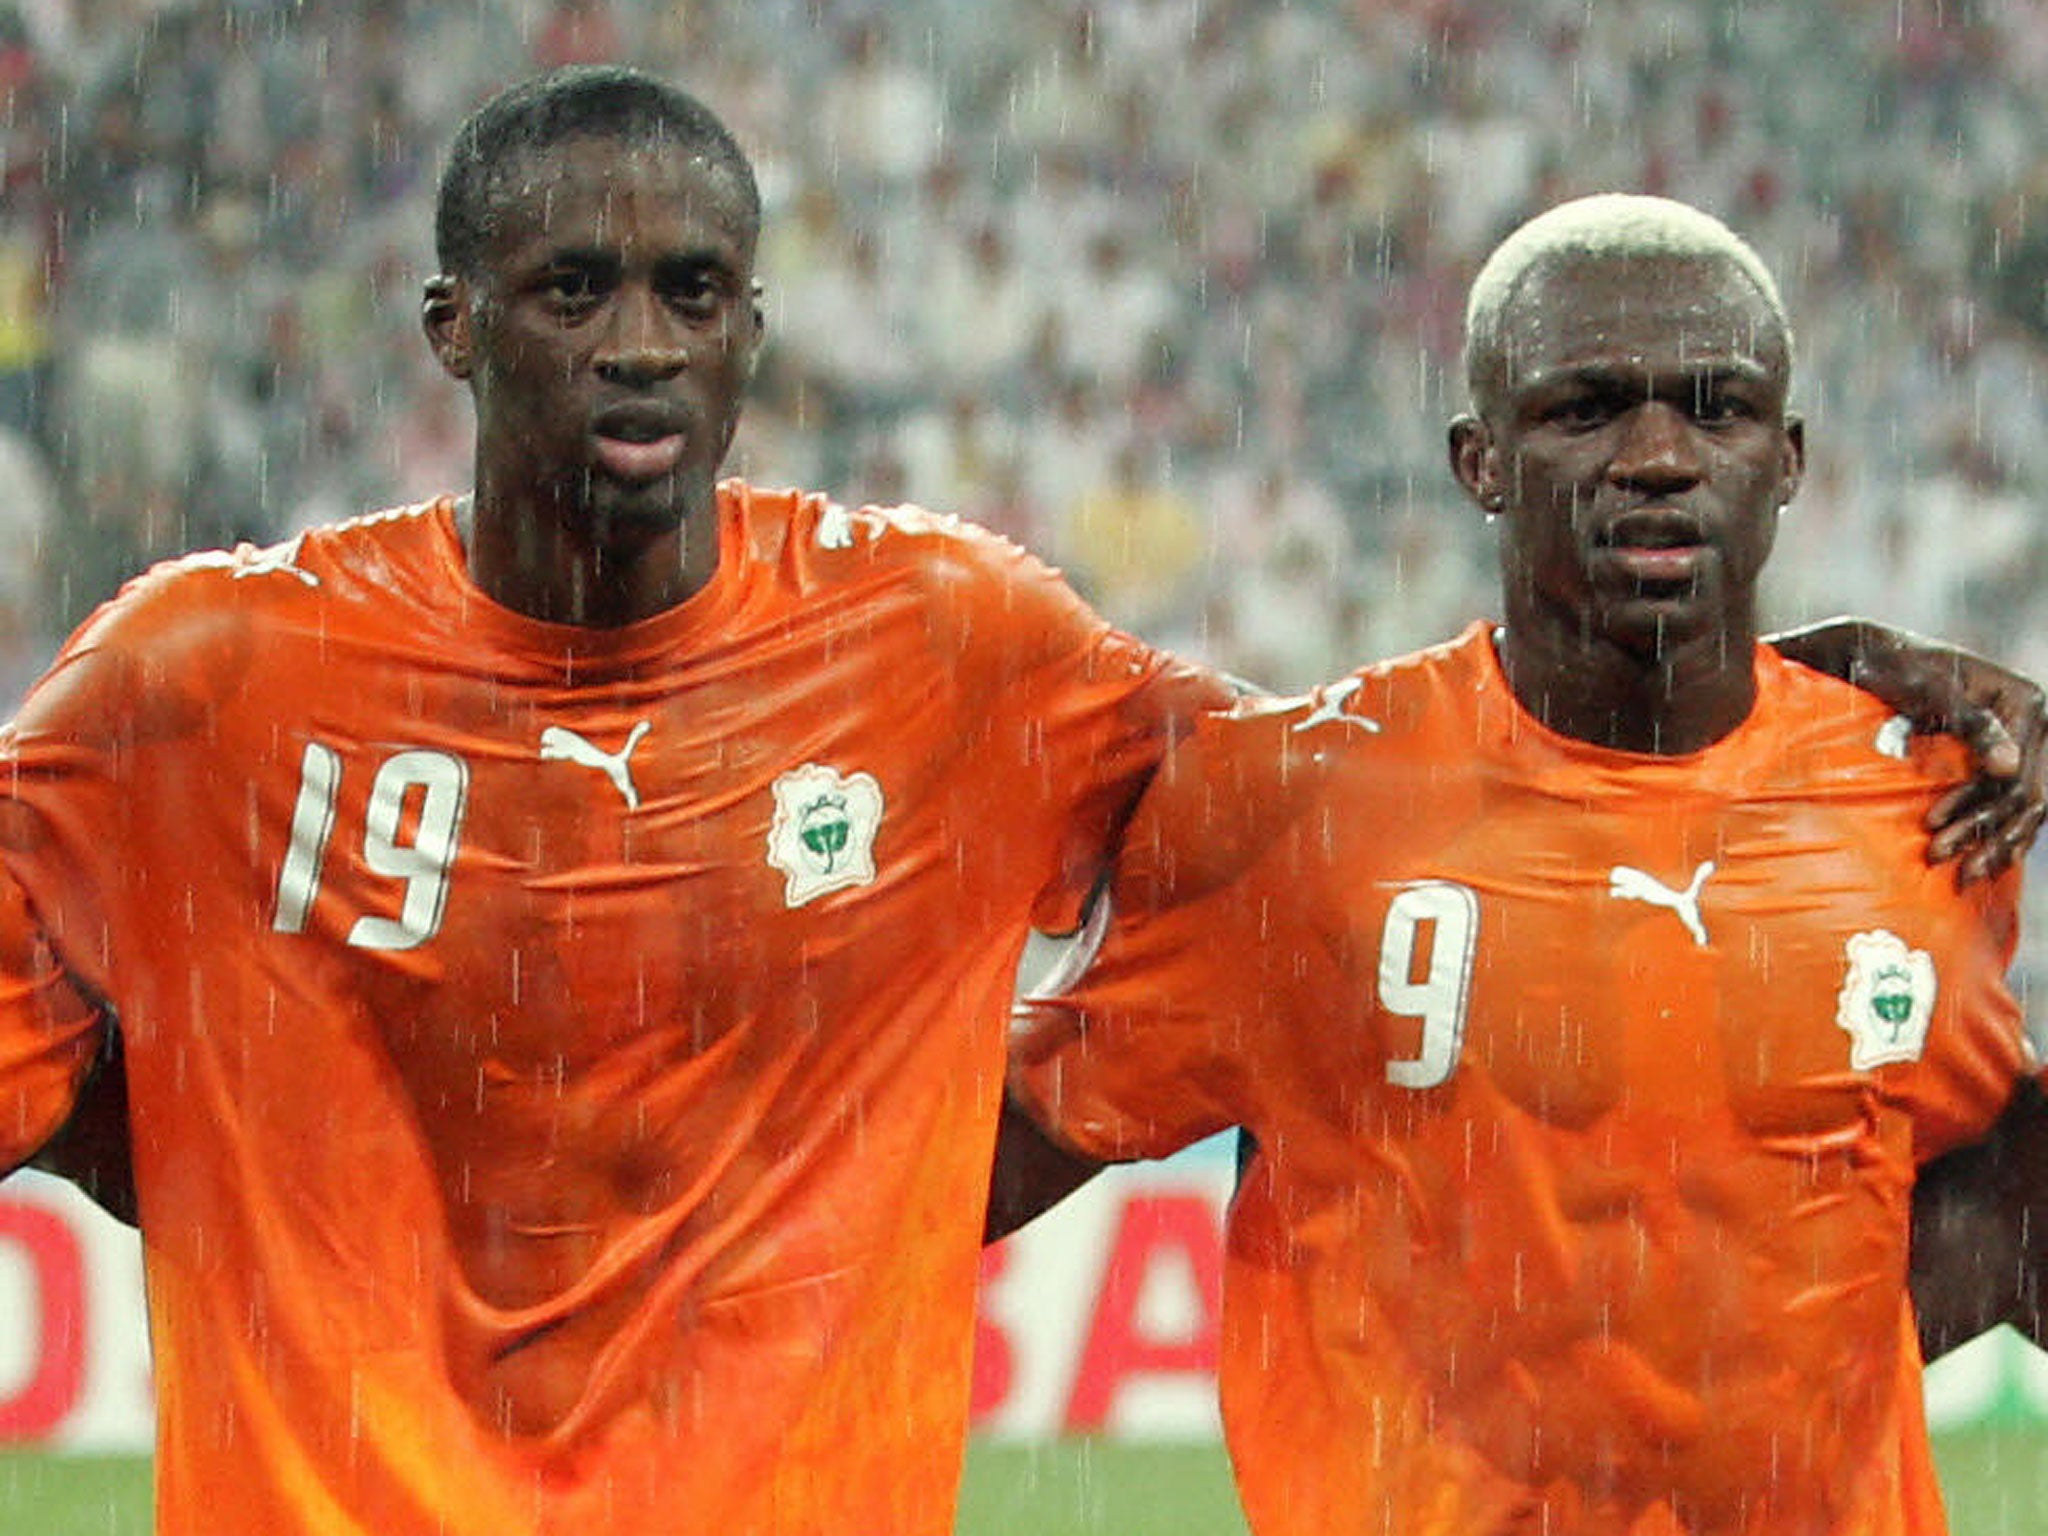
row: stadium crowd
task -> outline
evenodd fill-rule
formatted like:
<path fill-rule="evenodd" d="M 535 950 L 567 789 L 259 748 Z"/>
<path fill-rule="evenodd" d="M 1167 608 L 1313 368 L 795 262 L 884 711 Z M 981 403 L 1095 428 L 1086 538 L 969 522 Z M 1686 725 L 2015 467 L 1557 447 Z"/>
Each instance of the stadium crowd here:
<path fill-rule="evenodd" d="M 845 498 L 908 498 L 984 520 L 1047 552 L 1113 618 L 1268 684 L 1291 687 L 1441 634 L 1489 601 L 1490 560 L 1445 466 L 1439 426 L 1455 402 L 1459 296 L 1492 241 L 1537 207 L 1586 189 L 1663 191 L 1721 213 L 1786 277 L 1802 348 L 1797 397 L 1814 430 L 1813 472 L 1788 521 L 1774 620 L 1851 609 L 1940 634 L 2048 676 L 2048 521 L 2032 516 L 2048 467 L 2048 127 L 2036 83 L 2048 67 L 2048 6 L 1948 0 L 1753 0 L 1741 6 L 1529 0 L 760 0 L 0 0 L 0 691 L 33 675 L 59 634 L 145 561 L 188 547 L 255 538 L 467 483 L 467 409 L 408 321 L 428 259 L 431 164 L 459 116 L 495 86 L 538 65 L 616 59 L 671 72 L 732 120 L 764 173 L 770 341 L 733 465 L 761 482 L 828 485 Z"/>

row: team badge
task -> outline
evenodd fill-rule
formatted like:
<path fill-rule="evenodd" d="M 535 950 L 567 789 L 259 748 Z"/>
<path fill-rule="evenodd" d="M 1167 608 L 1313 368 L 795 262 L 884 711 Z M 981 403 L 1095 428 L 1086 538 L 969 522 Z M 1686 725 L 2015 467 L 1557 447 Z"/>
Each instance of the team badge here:
<path fill-rule="evenodd" d="M 1885 1064 L 1918 1060 L 1924 1048 L 1937 990 L 1935 967 L 1925 950 L 1910 950 L 1899 937 L 1883 929 L 1854 934 L 1846 943 L 1847 971 L 1838 999 L 1837 1023 L 1851 1036 L 1851 1068 L 1867 1071 Z"/>
<path fill-rule="evenodd" d="M 865 771 L 843 776 L 834 768 L 812 763 L 782 775 L 774 781 L 775 812 L 767 837 L 767 862 L 786 875 L 785 904 L 793 909 L 833 890 L 873 883 L 877 875 L 872 848 L 885 806 L 878 782 Z"/>

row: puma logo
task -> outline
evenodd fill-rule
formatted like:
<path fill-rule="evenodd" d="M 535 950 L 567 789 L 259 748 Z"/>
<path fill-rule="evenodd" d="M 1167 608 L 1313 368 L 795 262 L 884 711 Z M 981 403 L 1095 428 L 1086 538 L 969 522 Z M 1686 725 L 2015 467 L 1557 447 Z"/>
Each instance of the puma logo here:
<path fill-rule="evenodd" d="M 1682 890 L 1671 888 L 1644 871 L 1624 865 L 1614 866 L 1610 871 L 1609 895 L 1617 899 L 1632 900 L 1668 909 L 1676 914 L 1698 946 L 1705 947 L 1708 942 L 1699 907 L 1700 894 L 1706 881 L 1716 869 L 1713 861 L 1705 861 L 1696 868 L 1687 886 Z"/>
<path fill-rule="evenodd" d="M 1350 677 L 1331 684 L 1309 714 L 1291 728 L 1293 733 L 1304 732 L 1317 725 L 1335 722 L 1359 726 L 1372 733 L 1380 732 L 1382 727 L 1377 720 L 1344 712 L 1343 703 L 1363 685 L 1363 679 Z"/>
<path fill-rule="evenodd" d="M 607 753 L 573 730 L 557 726 L 545 727 L 540 739 L 539 754 L 541 761 L 567 761 L 602 772 L 619 791 L 629 809 L 637 810 L 641 801 L 630 773 L 629 758 L 650 727 L 650 722 L 642 721 L 633 726 L 623 747 L 616 753 Z"/>
<path fill-rule="evenodd" d="M 318 576 L 298 566 L 296 561 L 303 536 L 294 538 L 285 544 L 261 551 L 246 563 L 233 566 L 230 577 L 237 580 L 255 576 L 275 574 L 290 574 L 309 586 L 317 587 L 321 584 Z"/>
<path fill-rule="evenodd" d="M 856 531 L 864 531 L 870 543 L 880 538 L 887 527 L 887 520 L 875 513 L 863 510 L 852 510 L 831 502 L 821 511 L 816 530 L 816 541 L 820 548 L 829 550 L 850 549 L 856 544 Z"/>

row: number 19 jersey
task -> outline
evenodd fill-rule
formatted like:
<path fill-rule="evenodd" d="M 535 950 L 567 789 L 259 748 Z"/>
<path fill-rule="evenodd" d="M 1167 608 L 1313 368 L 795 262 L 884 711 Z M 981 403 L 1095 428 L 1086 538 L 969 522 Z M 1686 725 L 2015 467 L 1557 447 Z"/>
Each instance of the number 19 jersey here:
<path fill-rule="evenodd" d="M 468 581 L 450 502 L 370 518 L 269 550 L 194 557 L 142 579 L 76 636 L 7 736 L 0 849 L 72 977 L 117 1012 L 126 1050 L 159 1395 L 159 1531 L 474 1535 L 948 1531 L 966 1421 L 973 1292 L 1012 973 L 1030 923 L 1070 922 L 1176 713 L 1212 697 L 1211 684 L 1107 628 L 1047 569 L 989 534 L 911 509 L 855 509 L 730 482 L 719 492 L 720 572 L 682 608 L 615 632 L 541 624 L 495 606 Z"/>

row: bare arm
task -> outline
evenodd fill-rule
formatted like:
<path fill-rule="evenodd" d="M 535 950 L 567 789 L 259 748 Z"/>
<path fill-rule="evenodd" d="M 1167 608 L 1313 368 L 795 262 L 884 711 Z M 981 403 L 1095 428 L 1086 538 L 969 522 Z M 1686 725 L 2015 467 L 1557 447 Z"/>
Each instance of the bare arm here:
<path fill-rule="evenodd" d="M 108 1047 L 97 1063 L 68 1119 L 30 1161 L 30 1166 L 70 1180 L 117 1219 L 132 1226 L 139 1222 L 132 1166 L 126 1077 L 118 1030 L 108 1030 Z"/>
<path fill-rule="evenodd" d="M 1032 1220 L 1086 1182 L 1107 1165 L 1077 1154 L 1051 1138 L 1013 1097 L 1006 1093 L 1000 1118 L 983 1242 L 992 1244 Z"/>
<path fill-rule="evenodd" d="M 2001 1323 L 2009 1323 L 2047 1348 L 2042 1289 L 2048 1277 L 2048 1096 L 2032 1083 L 2023 1086 L 1987 1141 L 1945 1155 L 1922 1170 L 1914 1191 L 1910 1279 L 1923 1353 L 1929 1361 Z"/>

